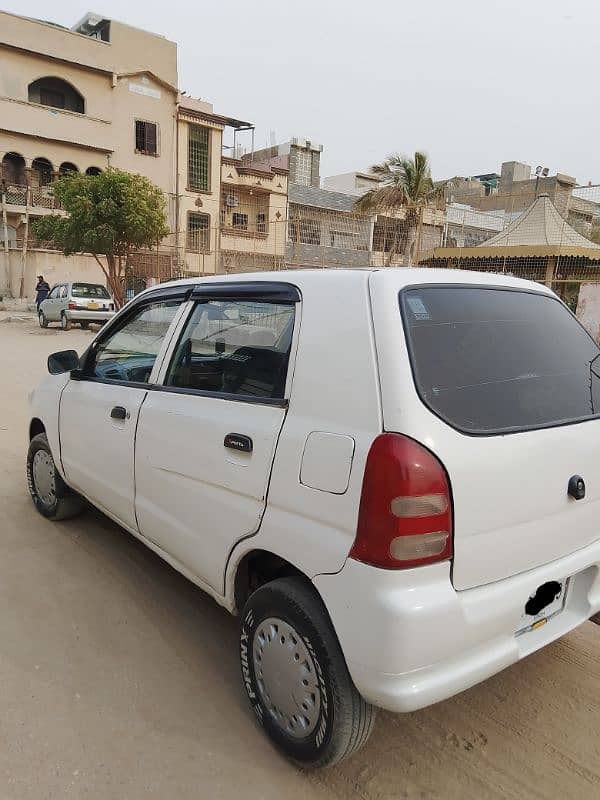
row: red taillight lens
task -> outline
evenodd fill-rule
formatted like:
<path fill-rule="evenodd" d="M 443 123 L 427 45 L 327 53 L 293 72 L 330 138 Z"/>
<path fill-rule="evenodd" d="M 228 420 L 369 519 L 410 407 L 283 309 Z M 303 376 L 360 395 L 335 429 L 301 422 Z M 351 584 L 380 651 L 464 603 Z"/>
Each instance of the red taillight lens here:
<path fill-rule="evenodd" d="M 391 569 L 412 567 L 445 560 L 452 558 L 453 526 L 450 486 L 443 466 L 431 452 L 413 440 L 400 434 L 386 433 L 375 438 L 368 454 L 363 483 L 356 538 L 350 553 L 351 558 L 379 567 Z"/>
<path fill-rule="evenodd" d="M 68 309 L 71 310 L 76 310 L 77 308 L 77 304 L 74 302 L 69 302 L 68 305 Z"/>

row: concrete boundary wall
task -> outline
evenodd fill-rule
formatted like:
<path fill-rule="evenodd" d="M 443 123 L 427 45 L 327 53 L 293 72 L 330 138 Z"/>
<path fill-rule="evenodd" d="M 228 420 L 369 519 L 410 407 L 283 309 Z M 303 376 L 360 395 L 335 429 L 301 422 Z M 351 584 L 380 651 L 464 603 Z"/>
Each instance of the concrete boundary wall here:
<path fill-rule="evenodd" d="M 27 251 L 24 284 L 24 296 L 31 298 L 35 296 L 36 275 L 42 274 L 50 285 L 64 281 L 77 281 L 99 283 L 106 286 L 106 279 L 94 257 L 90 255 L 75 255 L 67 257 L 56 251 L 36 249 Z M 0 295 L 19 297 L 19 292 L 22 267 L 22 251 L 10 249 L 8 253 L 9 268 L 8 273 L 10 285 L 6 286 L 7 271 L 6 266 L 6 251 L 0 251 Z"/>

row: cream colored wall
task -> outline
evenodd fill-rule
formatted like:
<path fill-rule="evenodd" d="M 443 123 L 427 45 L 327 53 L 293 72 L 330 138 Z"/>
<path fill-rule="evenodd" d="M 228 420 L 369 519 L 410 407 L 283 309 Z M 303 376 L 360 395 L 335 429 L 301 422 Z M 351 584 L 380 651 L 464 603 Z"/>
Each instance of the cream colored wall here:
<path fill-rule="evenodd" d="M 112 61 L 112 69 L 117 72 L 125 72 L 150 70 L 161 79 L 175 88 L 178 83 L 177 60 L 177 44 L 159 35 L 111 20 L 110 38 L 111 37 L 110 47 L 113 52 Z"/>
<path fill-rule="evenodd" d="M 22 101 L 28 103 L 28 85 L 39 78 L 49 76 L 58 77 L 72 84 L 85 99 L 85 116 L 106 120 L 110 120 L 112 107 L 110 92 L 106 91 L 111 87 L 111 75 L 82 68 L 78 65 L 60 64 L 40 55 L 15 51 L 2 46 L 5 37 L 0 30 L 0 96 Z M 74 117 L 75 124 L 84 117 L 73 112 L 67 118 Z M 60 110 L 55 116 L 62 117 Z M 43 130 L 43 135 L 52 135 Z M 52 108 L 52 113 L 58 111 Z"/>
<path fill-rule="evenodd" d="M 111 20 L 111 43 L 104 42 L 46 23 L 0 11 L 0 42 L 22 50 L 28 50 L 75 64 L 103 69 L 111 73 L 148 69 L 173 86 L 177 85 L 177 45 L 161 36 L 116 22 Z"/>
<path fill-rule="evenodd" d="M 114 152 L 111 157 L 111 165 L 120 169 L 144 175 L 154 182 L 167 194 L 173 194 L 175 190 L 175 132 L 176 94 L 144 75 L 119 79 L 112 91 L 112 139 Z M 151 122 L 158 124 L 158 156 L 145 155 L 135 152 L 135 119 Z M 142 86 L 147 90 L 160 93 L 160 98 L 142 95 L 129 89 L 131 84 L 138 87 Z"/>
<path fill-rule="evenodd" d="M 48 159 L 56 171 L 62 162 L 73 162 L 81 172 L 92 166 L 104 169 L 108 166 L 107 154 L 97 150 L 86 148 L 72 144 L 45 140 L 26 135 L 5 132 L 0 129 L 0 161 L 6 152 L 16 152 L 24 157 L 29 166 L 36 157 L 43 157 Z"/>
<path fill-rule="evenodd" d="M 106 286 L 106 280 L 99 266 L 93 256 L 87 255 L 76 255 L 67 257 L 55 251 L 31 250 L 27 252 L 24 287 L 25 296 L 31 298 L 35 297 L 36 276 L 42 274 L 46 280 L 51 286 L 62 281 L 77 281 L 99 283 Z M 13 296 L 18 296 L 22 269 L 22 252 L 15 250 L 9 250 L 10 284 Z M 5 254 L 1 254 L 0 259 L 6 259 Z"/>

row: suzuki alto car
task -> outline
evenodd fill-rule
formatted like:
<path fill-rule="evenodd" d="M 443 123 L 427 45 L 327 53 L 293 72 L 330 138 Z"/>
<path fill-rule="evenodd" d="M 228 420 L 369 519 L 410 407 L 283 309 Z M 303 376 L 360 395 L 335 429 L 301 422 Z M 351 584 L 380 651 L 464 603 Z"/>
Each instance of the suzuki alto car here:
<path fill-rule="evenodd" d="M 600 350 L 566 306 L 546 287 L 502 275 L 445 270 L 388 268 L 245 274 L 170 283 L 144 291 L 117 314 L 81 356 L 68 350 L 49 356 L 49 374 L 32 394 L 27 475 L 34 504 L 51 521 L 81 513 L 87 499 L 240 618 L 239 652 L 242 681 L 258 721 L 275 743 L 298 765 L 323 767 L 350 755 L 368 740 L 378 707 L 401 713 L 425 707 L 465 690 L 565 634 L 600 609 Z"/>
<path fill-rule="evenodd" d="M 91 321 L 102 325 L 115 315 L 115 306 L 109 293 L 103 285 L 77 282 L 56 284 L 50 292 L 48 296 L 40 305 L 38 312 L 39 327 L 47 328 L 49 323 L 58 322 L 63 330 L 69 330 L 74 322 L 86 330 Z"/>

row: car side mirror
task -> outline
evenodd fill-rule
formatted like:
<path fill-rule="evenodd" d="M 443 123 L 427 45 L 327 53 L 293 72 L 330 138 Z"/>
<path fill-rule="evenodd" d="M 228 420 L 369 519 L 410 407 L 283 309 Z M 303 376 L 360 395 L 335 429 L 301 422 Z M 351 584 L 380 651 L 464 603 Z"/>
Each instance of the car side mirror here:
<path fill-rule="evenodd" d="M 49 373 L 55 375 L 73 371 L 80 369 L 80 360 L 76 350 L 66 350 L 53 353 L 48 358 L 47 364 Z"/>

